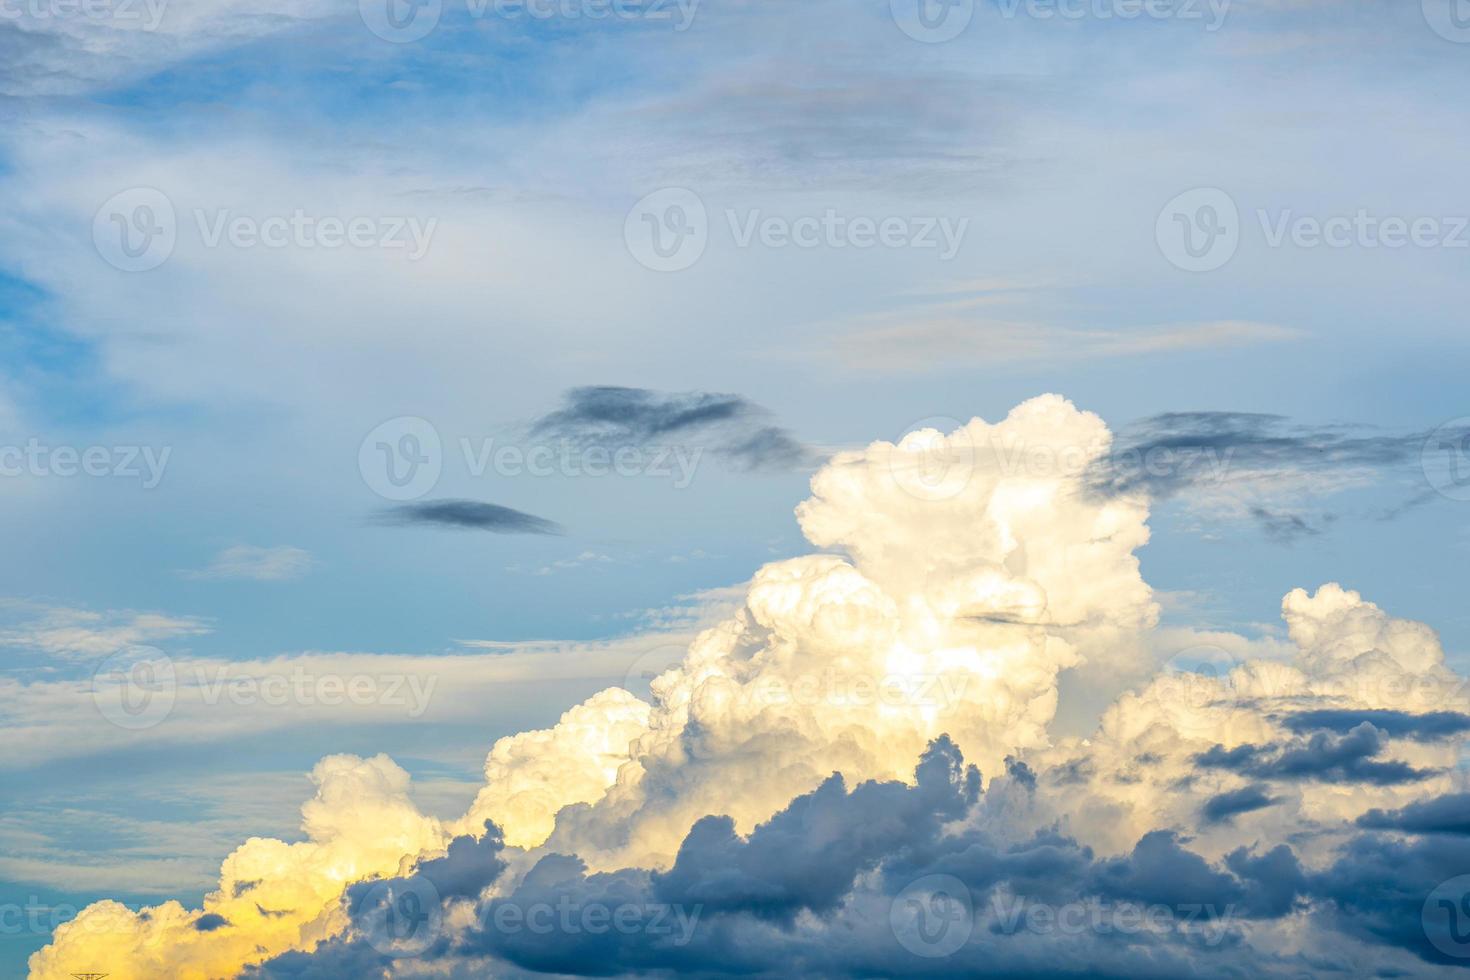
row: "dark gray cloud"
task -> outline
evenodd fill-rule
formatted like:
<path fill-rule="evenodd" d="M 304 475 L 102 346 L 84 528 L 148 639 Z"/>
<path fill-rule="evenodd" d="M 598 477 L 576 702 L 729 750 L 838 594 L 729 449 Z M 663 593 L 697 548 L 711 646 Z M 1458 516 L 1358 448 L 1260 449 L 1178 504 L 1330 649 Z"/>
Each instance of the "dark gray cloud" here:
<path fill-rule="evenodd" d="M 1299 734 L 1315 731 L 1329 731 L 1345 734 L 1366 722 L 1393 738 L 1405 738 L 1417 741 L 1434 741 L 1470 732 L 1470 715 L 1449 711 L 1440 711 L 1417 714 L 1387 709 L 1324 709 L 1294 713 L 1279 720 L 1286 729 Z"/>
<path fill-rule="evenodd" d="M 373 925 L 362 896 L 374 891 L 405 892 L 424 880 L 436 882 L 446 898 L 442 926 L 416 957 L 425 975 L 465 978 L 487 976 L 858 976 L 1151 977 L 1291 976 L 1314 971 L 1296 954 L 1256 950 L 1244 938 L 1248 923 L 1308 912 L 1314 925 L 1346 931 L 1423 956 L 1424 939 L 1398 933 L 1406 923 L 1402 909 L 1384 909 L 1365 863 L 1381 845 L 1368 838 L 1320 875 L 1307 872 L 1287 844 L 1262 851 L 1240 847 L 1215 864 L 1189 848 L 1189 839 L 1167 829 L 1148 833 L 1127 853 L 1102 859 L 1054 826 L 1019 837 L 989 829 L 986 808 L 1014 806 L 1037 793 L 1035 775 L 1017 762 L 981 793 L 980 777 L 946 738 L 924 753 L 911 784 L 869 781 L 850 788 L 836 775 L 742 837 L 726 817 L 706 817 L 686 837 L 671 868 L 661 872 L 635 868 L 592 873 L 576 855 L 545 853 L 511 886 L 477 897 L 506 874 L 500 836 L 456 840 L 445 857 L 423 864 L 411 878 L 353 885 L 344 903 L 357 923 L 355 932 L 306 952 L 284 954 L 246 973 L 257 978 L 387 977 L 391 959 L 373 947 Z M 894 917 L 928 911 L 931 893 L 912 890 L 935 875 L 964 900 L 966 941 L 941 957 L 899 939 Z M 1102 910 L 1107 919 L 1099 927 L 1057 928 L 1058 910 Z M 1144 911 L 1165 917 L 1164 928 L 1114 928 L 1113 922 L 1143 922 Z M 1414 873 L 1406 883 L 1421 902 L 1433 884 Z M 1313 959 L 1320 966 L 1334 961 L 1330 953 Z"/>
<path fill-rule="evenodd" d="M 1278 802 L 1278 798 L 1271 795 L 1267 787 L 1261 784 L 1251 784 L 1236 790 L 1228 791 L 1211 797 L 1201 808 L 1201 814 L 1206 823 L 1217 823 L 1228 822 L 1238 815 L 1266 808 Z"/>
<path fill-rule="evenodd" d="M 1228 750 L 1219 744 L 1195 757 L 1196 763 L 1206 768 L 1228 770 L 1256 779 L 1348 783 L 1359 782 L 1377 785 L 1392 785 L 1417 781 L 1432 775 L 1430 771 L 1417 769 L 1402 761 L 1378 761 L 1375 757 L 1388 746 L 1388 736 L 1368 722 L 1362 722 L 1342 735 L 1319 731 L 1307 738 L 1286 743 L 1261 746 L 1247 743 Z"/>
<path fill-rule="evenodd" d="M 1205 411 L 1164 413 L 1141 421 L 1120 432 L 1112 452 L 1092 467 L 1087 479 L 1093 491 L 1110 495 L 1144 492 L 1156 499 L 1165 499 L 1200 489 L 1277 475 L 1304 476 L 1357 473 L 1399 473 L 1423 485 L 1420 455 L 1433 432 L 1384 433 L 1363 425 L 1308 426 L 1271 414 Z M 1249 512 L 1269 538 L 1285 543 L 1322 532 L 1335 515 L 1309 516 L 1256 504 Z M 1435 493 L 1421 489 L 1403 504 L 1378 512 L 1378 519 L 1390 519 L 1433 498 Z"/>
<path fill-rule="evenodd" d="M 217 913 L 205 913 L 195 920 L 194 925 L 195 931 L 209 932 L 229 925 L 229 921 L 223 916 Z"/>
<path fill-rule="evenodd" d="M 397 525 L 424 525 L 505 533 L 557 535 L 563 533 L 561 526 L 552 521 L 507 507 L 477 501 L 458 499 L 446 499 L 402 504 L 380 511 L 378 516 L 379 522 Z"/>
<path fill-rule="evenodd" d="M 1358 826 L 1371 829 L 1394 830 L 1414 834 L 1441 834 L 1470 836 L 1470 793 L 1458 793 L 1412 803 L 1399 810 L 1372 809 L 1357 819 Z"/>
<path fill-rule="evenodd" d="M 563 407 L 532 422 L 531 435 L 536 438 L 561 440 L 577 446 L 600 446 L 613 450 L 625 446 L 680 446 L 711 451 L 743 469 L 790 469 L 814 464 L 818 455 L 785 429 L 771 423 L 768 411 L 738 395 L 699 392 L 663 393 L 639 388 L 597 386 L 573 388 L 565 394 Z"/>

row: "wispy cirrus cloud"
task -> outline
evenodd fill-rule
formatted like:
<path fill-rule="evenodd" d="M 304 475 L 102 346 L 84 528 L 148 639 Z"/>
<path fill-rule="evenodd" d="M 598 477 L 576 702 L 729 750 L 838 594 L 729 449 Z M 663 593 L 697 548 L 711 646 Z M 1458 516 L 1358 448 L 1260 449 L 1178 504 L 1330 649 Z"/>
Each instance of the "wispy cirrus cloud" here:
<path fill-rule="evenodd" d="M 9 602 L 0 607 L 8 610 L 14 624 L 0 629 L 0 647 L 37 651 L 53 657 L 65 659 L 86 659 L 107 656 L 127 646 L 210 633 L 212 628 L 208 621 L 197 617 L 121 610 L 97 611 L 73 608 L 42 606 L 25 602 Z"/>
<path fill-rule="evenodd" d="M 198 580 L 289 581 L 299 579 L 308 573 L 317 562 L 307 550 L 291 546 L 263 547 L 248 545 L 238 545 L 222 549 L 205 568 L 184 571 L 185 577 Z"/>

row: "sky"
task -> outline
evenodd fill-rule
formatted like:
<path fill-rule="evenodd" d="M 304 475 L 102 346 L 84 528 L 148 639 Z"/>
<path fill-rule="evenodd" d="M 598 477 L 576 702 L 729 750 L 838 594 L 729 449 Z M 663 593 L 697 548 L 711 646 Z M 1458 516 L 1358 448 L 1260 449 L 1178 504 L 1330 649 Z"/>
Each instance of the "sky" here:
<path fill-rule="evenodd" d="M 1465 0 L 291 0 L 5 0 L 0 7 L 0 721 L 12 749 L 0 764 L 0 975 L 148 977 L 774 973 L 794 961 L 815 975 L 951 975 L 985 962 L 1019 975 L 1450 975 L 1470 964 L 1467 831 L 1462 678 L 1470 668 L 1470 406 L 1465 402 L 1470 36 Z M 636 929 L 528 931 L 501 918 L 566 900 L 579 909 L 633 909 Z M 1075 932 L 1032 924 L 1029 908 L 1089 913 Z M 432 927 L 405 938 L 392 919 L 412 904 Z M 1120 929 L 1114 917 L 1154 908 L 1166 922 Z M 1409 902 L 1371 899 L 1396 874 Z M 1181 923 L 1186 904 L 1236 911 Z"/>

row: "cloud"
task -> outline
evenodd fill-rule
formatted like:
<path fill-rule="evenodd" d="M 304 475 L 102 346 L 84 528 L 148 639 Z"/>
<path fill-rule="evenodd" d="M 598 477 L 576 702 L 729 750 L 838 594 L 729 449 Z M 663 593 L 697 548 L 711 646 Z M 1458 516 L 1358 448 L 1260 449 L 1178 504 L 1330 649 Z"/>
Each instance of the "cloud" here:
<path fill-rule="evenodd" d="M 1322 730 L 1344 734 L 1366 723 L 1393 738 L 1407 738 L 1419 741 L 1432 741 L 1450 738 L 1470 732 L 1470 715 L 1452 711 L 1437 711 L 1418 714 L 1390 709 L 1319 709 L 1297 712 L 1283 719 L 1284 728 L 1299 733 Z"/>
<path fill-rule="evenodd" d="M 1218 794 L 1207 800 L 1201 810 L 1202 815 L 1207 822 L 1213 823 L 1227 821 L 1240 814 L 1251 812 L 1273 805 L 1277 801 L 1276 797 L 1271 796 L 1266 786 L 1259 784 L 1252 784 L 1241 788 Z"/>
<path fill-rule="evenodd" d="M 1470 853 L 1432 866 L 1424 854 L 1356 821 L 1465 791 L 1454 765 L 1467 740 L 1458 720 L 1470 707 L 1432 629 L 1388 614 L 1338 584 L 1287 593 L 1280 605 L 1289 644 L 1231 643 L 1241 658 L 1215 675 L 1145 668 L 1158 611 L 1134 552 L 1148 540 L 1146 500 L 1087 492 L 1089 466 L 1112 449 L 1106 425 L 1055 395 L 1021 404 L 1005 418 L 837 454 L 817 474 L 796 516 L 817 553 L 764 565 L 730 614 L 702 631 L 651 683 L 647 700 L 614 686 L 567 710 L 554 726 L 499 738 L 486 757 L 484 787 L 461 819 L 439 822 L 416 811 L 404 775 L 388 758 L 332 757 L 321 764 L 298 844 L 256 837 L 232 854 L 199 911 L 170 903 L 138 913 L 100 902 L 63 927 L 31 963 L 36 980 L 51 980 L 76 960 L 105 961 L 125 975 L 380 976 L 392 971 L 464 977 L 528 972 L 865 975 L 1290 976 L 1337 971 L 1419 975 L 1446 958 L 1406 930 L 1439 880 L 1470 870 Z M 1136 677 L 1085 738 L 1052 732 L 1062 677 L 1085 668 Z M 1089 447 L 1075 469 L 1008 468 L 1001 449 Z M 384 931 L 383 910 L 412 911 L 423 937 Z M 962 923 L 965 940 L 937 956 L 934 941 Z M 228 921 L 202 941 L 192 923 L 211 913 Z M 963 471 L 931 464 L 965 448 Z M 1392 901 L 1381 898 L 1383 880 L 1402 882 Z"/>
<path fill-rule="evenodd" d="M 1309 426 L 1278 415 L 1234 412 L 1198 411 L 1162 413 L 1131 426 L 1110 456 L 1100 462 L 1090 477 L 1097 490 L 1109 493 L 1145 492 L 1160 500 L 1212 483 L 1260 481 L 1273 475 L 1308 476 L 1318 480 L 1352 481 L 1417 462 L 1431 432 L 1382 433 L 1360 425 Z M 1291 515 L 1258 515 L 1294 523 Z M 1297 522 L 1299 530 L 1310 531 Z"/>
<path fill-rule="evenodd" d="M 743 469 L 784 469 L 805 466 L 814 459 L 814 451 L 800 443 L 789 431 L 768 422 L 769 412 L 738 395 L 697 392 L 663 393 L 637 388 L 599 386 L 575 388 L 566 393 L 564 407 L 535 420 L 531 426 L 532 437 L 565 440 L 577 446 L 598 446 L 608 448 L 680 445 L 711 450 Z"/>
<path fill-rule="evenodd" d="M 1266 535 L 1279 542 L 1289 544 L 1303 536 L 1314 536 L 1322 533 L 1322 527 L 1313 525 L 1305 518 L 1296 514 L 1274 512 L 1262 506 L 1251 506 L 1250 513 Z M 1330 523 L 1333 519 L 1332 515 L 1326 515 L 1323 519 L 1324 523 Z"/>
<path fill-rule="evenodd" d="M 147 612 L 119 611 L 98 612 L 90 610 L 44 606 L 22 602 L 0 603 L 0 608 L 7 608 L 21 621 L 7 628 L 0 628 L 0 646 L 24 650 L 34 650 L 56 658 L 75 660 L 103 658 L 130 646 L 210 633 L 213 627 L 201 618 Z"/>
<path fill-rule="evenodd" d="M 988 299 L 966 301 L 947 298 L 936 301 L 918 301 L 897 310 L 865 314 L 844 322 L 823 351 L 812 355 L 829 361 L 834 354 L 840 365 L 856 373 L 903 374 L 934 371 L 965 365 L 1019 365 L 1094 360 L 1225 349 L 1300 339 L 1304 333 L 1274 324 L 1227 321 L 1093 328 L 1066 326 L 999 314 Z"/>
<path fill-rule="evenodd" d="M 1432 774 L 1399 761 L 1376 761 L 1372 759 L 1386 747 L 1387 741 L 1383 733 L 1365 721 L 1341 737 L 1319 732 L 1308 739 L 1282 745 L 1261 746 L 1246 744 L 1227 750 L 1218 745 L 1196 757 L 1196 762 L 1206 768 L 1226 769 L 1256 778 L 1273 779 L 1312 779 L 1336 782 L 1368 782 L 1381 785 L 1422 780 Z"/>
<path fill-rule="evenodd" d="M 561 526 L 552 521 L 507 507 L 478 501 L 458 499 L 446 499 L 395 505 L 380 512 L 379 519 L 382 523 L 398 525 L 422 525 L 506 533 L 557 535 L 562 533 Z"/>
<path fill-rule="evenodd" d="M 1372 809 L 1358 818 L 1357 825 L 1368 829 L 1393 830 L 1416 834 L 1445 834 L 1470 836 L 1470 793 L 1458 793 L 1412 803 L 1402 809 L 1391 811 Z"/>
<path fill-rule="evenodd" d="M 266 547 L 239 545 L 225 548 L 203 569 L 185 572 L 186 577 L 203 580 L 289 581 L 301 578 L 314 567 L 315 561 L 308 551 L 290 546 Z"/>

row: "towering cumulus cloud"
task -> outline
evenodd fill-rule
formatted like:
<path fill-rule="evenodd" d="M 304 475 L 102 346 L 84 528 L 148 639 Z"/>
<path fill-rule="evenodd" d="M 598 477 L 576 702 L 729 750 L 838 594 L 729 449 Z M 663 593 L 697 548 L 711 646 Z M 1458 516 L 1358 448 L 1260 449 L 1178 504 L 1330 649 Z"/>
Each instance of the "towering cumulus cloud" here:
<path fill-rule="evenodd" d="M 1056 396 L 1041 396 L 992 425 L 977 419 L 949 434 L 929 430 L 834 457 L 816 475 L 797 517 L 818 554 L 767 565 L 754 575 L 739 613 L 700 635 L 677 664 L 653 680 L 649 702 L 614 687 L 570 709 L 553 728 L 502 738 L 488 753 L 485 785 L 464 818 L 443 827 L 409 802 L 406 775 L 387 759 L 328 758 L 318 766 L 302 844 L 253 839 L 226 859 L 219 888 L 194 912 L 173 903 L 135 913 L 108 901 L 89 908 L 31 960 L 33 977 L 62 978 L 90 963 L 118 978 L 424 976 L 689 972 L 848 975 L 955 975 L 982 969 L 1016 975 L 1298 975 L 1326 970 L 1423 973 L 1470 963 L 1431 893 L 1470 870 L 1470 844 L 1451 810 L 1469 788 L 1458 764 L 1470 707 L 1429 628 L 1397 619 L 1335 584 L 1284 598 L 1291 653 L 1237 639 L 1210 675 L 1173 666 L 1152 677 L 1156 607 L 1133 552 L 1148 540 L 1146 491 L 1099 494 L 1090 476 L 1112 447 L 1104 422 Z M 1062 676 L 1139 678 L 1084 740 L 1052 735 Z"/>

